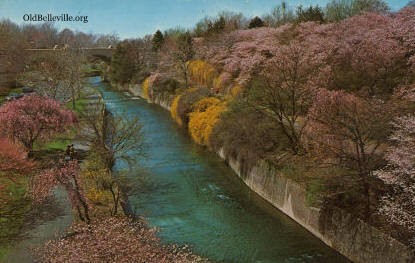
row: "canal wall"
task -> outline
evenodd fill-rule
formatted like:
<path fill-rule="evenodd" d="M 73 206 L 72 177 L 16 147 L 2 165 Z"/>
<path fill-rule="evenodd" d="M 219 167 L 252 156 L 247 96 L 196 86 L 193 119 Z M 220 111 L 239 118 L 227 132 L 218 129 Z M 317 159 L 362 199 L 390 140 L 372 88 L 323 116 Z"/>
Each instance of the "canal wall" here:
<path fill-rule="evenodd" d="M 221 158 L 225 160 L 244 182 L 247 186 L 277 208 L 293 219 L 329 246 L 333 248 L 354 262 L 359 263 L 404 263 L 415 262 L 414 251 L 405 245 L 395 239 L 339 208 L 333 208 L 323 213 L 320 209 L 306 206 L 306 190 L 301 186 L 292 180 L 285 177 L 278 171 L 264 162 L 260 162 L 248 171 L 244 172 L 242 168 L 244 164 L 236 158 L 231 158 L 225 155 L 225 151 L 222 149 L 217 153 Z"/>
<path fill-rule="evenodd" d="M 275 207 L 279 209 L 328 245 L 354 262 L 359 263 L 411 263 L 415 262 L 415 254 L 414 250 L 388 235 L 373 227 L 344 210 L 337 208 L 332 208 L 322 211 L 317 208 L 306 206 L 306 189 L 292 180 L 285 177 L 276 169 L 264 162 L 260 162 L 249 169 L 245 168 L 240 158 L 236 157 L 233 158 L 227 155 L 225 150 L 221 149 L 217 153 L 236 173 L 250 189 L 266 200 Z M 133 95 L 143 97 L 140 84 L 127 84 L 122 86 L 112 83 L 112 86 L 120 90 L 127 91 Z M 172 98 L 161 95 L 153 95 L 151 102 L 155 103 L 170 111 Z"/>

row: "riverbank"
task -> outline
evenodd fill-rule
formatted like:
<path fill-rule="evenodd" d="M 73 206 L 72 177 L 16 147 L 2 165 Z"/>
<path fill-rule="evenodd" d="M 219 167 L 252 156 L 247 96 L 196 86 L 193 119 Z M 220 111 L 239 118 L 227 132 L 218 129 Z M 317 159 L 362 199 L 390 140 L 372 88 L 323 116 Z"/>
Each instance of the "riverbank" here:
<path fill-rule="evenodd" d="M 108 167 L 104 165 L 106 160 L 103 153 L 92 142 L 94 132 L 89 125 L 89 121 L 98 121 L 93 123 L 105 130 L 107 124 L 114 120 L 110 112 L 106 110 L 99 92 L 93 88 L 94 94 L 88 97 L 88 103 L 83 109 L 84 113 L 79 118 L 80 126 L 78 130 L 78 135 L 73 141 L 76 151 L 76 159 L 81 152 L 87 152 L 83 156 L 78 180 L 81 191 L 87 201 L 89 212 L 84 212 L 89 214 L 90 222 L 84 222 L 79 211 L 72 211 L 75 217 L 69 230 L 64 234 L 47 242 L 35 250 L 36 256 L 43 262 L 132 262 L 152 262 L 156 263 L 165 262 L 207 262 L 205 259 L 194 254 L 186 247 L 174 245 L 162 245 L 157 238 L 156 229 L 149 228 L 142 218 L 136 217 L 129 203 L 127 194 L 123 192 L 124 186 L 120 185 L 121 182 L 131 182 L 126 178 L 115 172 L 108 172 Z M 95 116 L 94 112 L 98 114 L 96 119 L 91 120 L 90 116 Z M 122 211 L 117 211 L 118 204 L 122 206 Z M 99 114 L 103 114 L 102 118 L 98 118 Z M 127 185 L 132 188 L 135 185 Z M 112 240 L 117 240 L 116 244 Z"/>
<path fill-rule="evenodd" d="M 334 208 L 329 211 L 322 211 L 318 208 L 308 207 L 306 204 L 306 191 L 303 187 L 291 180 L 286 178 L 276 169 L 261 162 L 248 168 L 237 158 L 226 155 L 224 148 L 217 153 L 238 175 L 245 184 L 251 189 L 274 206 L 282 211 L 328 245 L 355 262 L 371 262 L 375 263 L 380 262 L 412 262 L 415 258 L 413 250 L 400 242 L 341 209 Z M 114 83 L 111 83 L 116 89 L 129 92 L 135 96 L 145 97 L 140 85 L 134 84 L 120 86 Z M 171 97 L 152 95 L 152 102 L 159 105 L 169 111 L 173 102 Z"/>

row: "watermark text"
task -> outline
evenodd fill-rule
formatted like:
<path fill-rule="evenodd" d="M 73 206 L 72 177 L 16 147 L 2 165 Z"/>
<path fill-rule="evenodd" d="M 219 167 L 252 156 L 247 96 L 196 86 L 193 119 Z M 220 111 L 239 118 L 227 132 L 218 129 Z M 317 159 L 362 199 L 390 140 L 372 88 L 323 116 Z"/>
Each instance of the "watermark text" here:
<path fill-rule="evenodd" d="M 88 16 L 74 16 L 67 14 L 56 15 L 48 14 L 26 14 L 24 15 L 23 16 L 23 20 L 27 22 L 79 22 L 88 23 Z"/>

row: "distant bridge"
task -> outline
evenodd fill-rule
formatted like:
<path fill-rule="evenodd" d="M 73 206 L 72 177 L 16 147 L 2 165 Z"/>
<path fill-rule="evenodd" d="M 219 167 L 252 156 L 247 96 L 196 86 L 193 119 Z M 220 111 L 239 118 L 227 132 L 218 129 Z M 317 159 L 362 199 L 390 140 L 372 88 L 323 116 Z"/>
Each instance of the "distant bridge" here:
<path fill-rule="evenodd" d="M 115 49 L 116 48 L 80 48 L 78 49 L 71 49 L 74 50 L 80 50 L 82 51 L 88 56 L 99 58 L 107 62 L 111 61 L 112 54 L 114 53 Z M 46 52 L 44 53 L 53 52 L 61 52 L 67 50 L 65 49 L 25 49 L 26 52 L 35 53 L 41 53 Z"/>
<path fill-rule="evenodd" d="M 116 48 L 81 48 L 77 49 L 73 48 L 69 48 L 69 49 L 76 50 L 80 50 L 84 52 L 87 56 L 92 57 L 98 58 L 106 62 L 110 62 L 111 60 L 112 54 L 114 53 L 115 49 Z M 34 49 L 24 49 L 25 52 L 30 53 L 42 53 L 57 52 L 61 52 L 67 50 L 65 49 L 36 49 L 32 48 Z M 8 52 L 8 50 L 2 49 L 0 49 L 0 57 L 2 56 L 6 56 Z"/>

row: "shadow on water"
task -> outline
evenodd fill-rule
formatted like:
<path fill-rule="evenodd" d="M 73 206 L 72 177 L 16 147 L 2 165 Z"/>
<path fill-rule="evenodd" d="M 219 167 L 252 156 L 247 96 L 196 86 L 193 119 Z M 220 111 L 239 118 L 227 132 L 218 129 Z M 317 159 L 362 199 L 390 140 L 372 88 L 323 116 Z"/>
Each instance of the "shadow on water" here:
<path fill-rule="evenodd" d="M 54 192 L 54 196 L 42 206 L 32 210 L 26 217 L 25 224 L 23 227 L 21 239 L 16 241 L 3 261 L 3 263 L 30 263 L 34 262 L 33 251 L 32 249 L 41 245 L 58 235 L 62 235 L 69 227 L 73 219 L 70 205 L 67 199 L 67 195 L 65 191 L 62 187 L 58 187 Z"/>
<path fill-rule="evenodd" d="M 150 224 L 160 229 L 159 235 L 162 241 L 169 243 L 187 244 L 197 253 L 210 259 L 214 262 L 279 262 L 283 263 L 300 262 L 311 263 L 350 262 L 327 246 L 292 220 L 260 198 L 243 184 L 230 168 L 213 153 L 206 151 L 193 143 L 171 119 L 168 112 L 154 104 L 113 91 L 99 78 L 90 78 L 90 83 L 101 91 L 108 109 L 115 115 L 123 112 L 130 116 L 138 116 L 144 125 L 144 140 L 147 145 L 146 152 L 147 158 L 141 161 L 149 173 L 143 179 L 145 188 L 130 197 L 131 204 L 138 208 L 138 213 L 145 216 Z M 137 177 L 142 174 L 137 172 Z"/>

